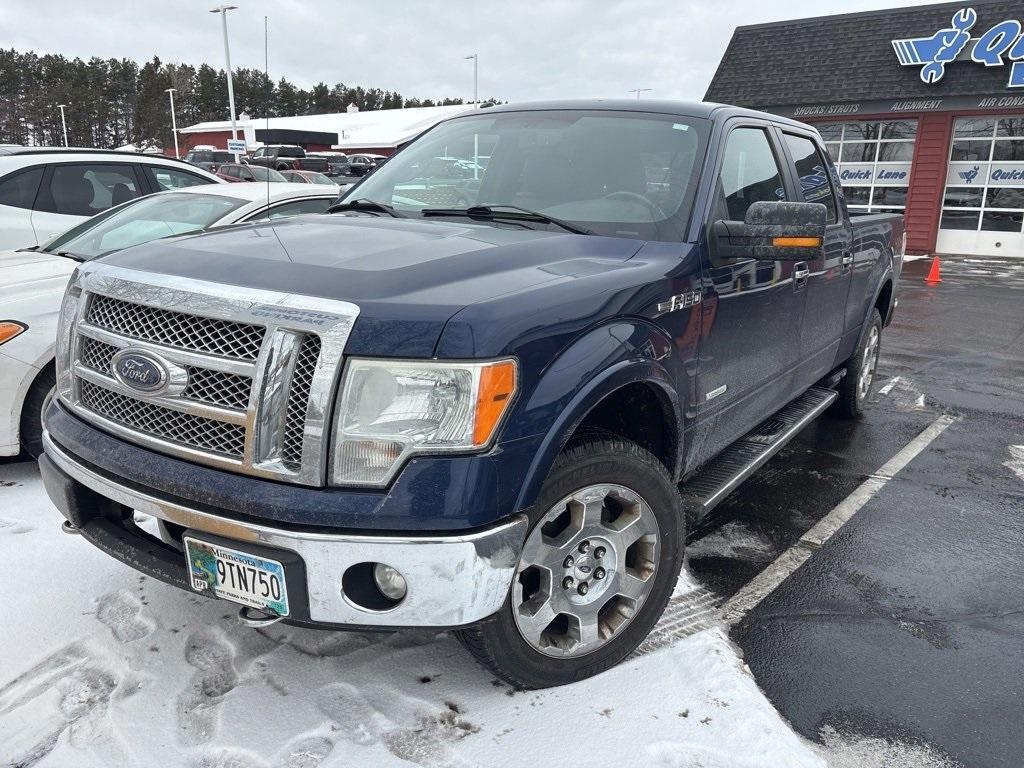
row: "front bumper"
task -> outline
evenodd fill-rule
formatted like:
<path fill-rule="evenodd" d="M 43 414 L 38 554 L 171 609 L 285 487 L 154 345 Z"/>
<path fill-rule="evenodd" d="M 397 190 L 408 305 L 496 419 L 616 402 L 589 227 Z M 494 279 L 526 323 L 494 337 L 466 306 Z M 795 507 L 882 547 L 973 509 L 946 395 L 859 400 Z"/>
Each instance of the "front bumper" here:
<path fill-rule="evenodd" d="M 127 564 L 164 582 L 189 590 L 186 565 L 180 542 L 184 530 L 215 537 L 243 551 L 249 547 L 297 564 L 287 572 L 293 607 L 289 622 L 305 625 L 386 628 L 409 627 L 461 627 L 482 620 L 501 608 L 510 587 L 528 524 L 522 515 L 490 527 L 451 535 L 410 535 L 325 532 L 321 529 L 284 528 L 217 515 L 214 509 L 180 499 L 163 497 L 110 476 L 62 448 L 47 433 L 44 437 L 46 456 L 39 462 L 46 490 L 59 510 L 91 543 Z M 407 580 L 408 594 L 398 605 L 387 610 L 371 610 L 352 602 L 342 589 L 342 576 L 350 566 L 367 562 L 382 562 L 399 570 Z M 136 526 L 131 509 L 159 520 L 159 539 Z M 297 596 L 292 594 L 294 576 L 304 581 Z"/>

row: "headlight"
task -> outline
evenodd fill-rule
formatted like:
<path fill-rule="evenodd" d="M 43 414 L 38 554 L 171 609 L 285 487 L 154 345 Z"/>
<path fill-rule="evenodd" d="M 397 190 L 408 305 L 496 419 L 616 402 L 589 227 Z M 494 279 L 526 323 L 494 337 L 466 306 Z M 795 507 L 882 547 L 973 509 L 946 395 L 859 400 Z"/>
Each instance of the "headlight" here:
<path fill-rule="evenodd" d="M 69 402 L 71 398 L 71 358 L 72 350 L 71 338 L 74 325 L 77 318 L 82 291 L 80 284 L 79 274 L 77 268 L 70 280 L 63 299 L 58 320 L 55 356 L 56 378 L 56 388 L 58 396 Z"/>
<path fill-rule="evenodd" d="M 25 324 L 15 321 L 0 321 L 0 345 L 14 338 L 24 332 L 28 328 Z"/>
<path fill-rule="evenodd" d="M 337 410 L 331 480 L 334 485 L 381 485 L 387 482 L 409 456 L 418 453 L 447 453 L 480 450 L 489 445 L 503 416 L 513 399 L 517 385 L 517 368 L 514 360 L 477 363 L 352 359 L 347 366 Z"/>

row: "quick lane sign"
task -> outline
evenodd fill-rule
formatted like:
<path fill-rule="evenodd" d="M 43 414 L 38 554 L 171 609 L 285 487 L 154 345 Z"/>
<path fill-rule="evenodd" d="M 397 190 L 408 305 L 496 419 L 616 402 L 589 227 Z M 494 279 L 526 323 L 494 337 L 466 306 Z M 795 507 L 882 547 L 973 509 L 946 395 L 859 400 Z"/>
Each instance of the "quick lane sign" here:
<path fill-rule="evenodd" d="M 952 16 L 951 25 L 938 31 L 930 37 L 899 39 L 891 41 L 899 62 L 904 66 L 922 66 L 920 77 L 923 82 L 933 84 L 939 82 L 945 75 L 946 65 L 958 59 L 973 41 L 969 60 L 989 67 L 1004 66 L 1008 61 L 1011 65 L 1007 88 L 1024 88 L 1024 27 L 1019 20 L 1011 19 L 996 24 L 975 39 L 971 38 L 971 31 L 977 21 L 977 14 L 973 8 L 967 7 L 960 10 Z"/>

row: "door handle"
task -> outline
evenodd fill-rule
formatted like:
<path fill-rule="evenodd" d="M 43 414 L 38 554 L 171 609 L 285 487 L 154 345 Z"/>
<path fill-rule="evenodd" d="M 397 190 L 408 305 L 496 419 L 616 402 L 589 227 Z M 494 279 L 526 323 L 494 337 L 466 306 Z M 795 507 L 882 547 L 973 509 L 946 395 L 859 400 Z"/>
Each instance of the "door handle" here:
<path fill-rule="evenodd" d="M 843 271 L 847 271 L 853 263 L 854 259 L 852 253 L 849 251 L 844 251 L 842 258 L 842 265 Z"/>
<path fill-rule="evenodd" d="M 795 288 L 798 289 L 805 287 L 810 274 L 810 270 L 808 266 L 805 262 L 799 262 L 794 265 L 794 270 L 793 274 L 795 283 Z"/>

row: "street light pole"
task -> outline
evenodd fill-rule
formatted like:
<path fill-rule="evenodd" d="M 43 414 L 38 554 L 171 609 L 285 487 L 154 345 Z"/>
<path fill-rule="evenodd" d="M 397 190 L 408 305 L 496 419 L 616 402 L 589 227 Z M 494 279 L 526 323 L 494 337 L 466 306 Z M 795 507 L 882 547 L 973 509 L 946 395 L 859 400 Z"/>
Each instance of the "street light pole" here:
<path fill-rule="evenodd" d="M 465 60 L 473 59 L 474 63 L 474 91 L 473 104 L 477 106 L 478 102 L 478 54 L 475 53 L 464 57 Z"/>
<path fill-rule="evenodd" d="M 64 146 L 69 147 L 65 115 L 65 108 L 67 105 L 63 104 L 59 104 L 58 107 L 60 110 L 61 115 Z"/>
<path fill-rule="evenodd" d="M 176 159 L 180 159 L 177 133 L 174 103 L 174 94 L 176 90 L 175 88 L 169 88 L 165 90 L 169 94 L 170 102 L 170 107 L 172 122 L 172 131 L 174 139 L 175 153 Z"/>
<path fill-rule="evenodd" d="M 636 93 L 637 99 L 639 101 L 643 92 L 648 92 L 652 90 L 651 88 L 636 88 L 629 91 L 631 93 Z"/>
<path fill-rule="evenodd" d="M 229 105 L 232 129 L 232 139 L 237 139 L 237 132 L 233 86 L 232 68 L 231 68 L 228 38 L 226 15 L 227 11 L 237 9 L 237 6 L 225 5 L 221 5 L 210 10 L 211 13 L 220 13 L 222 18 L 222 25 L 226 65 Z M 238 157 L 236 153 L 234 161 L 238 162 Z"/>

